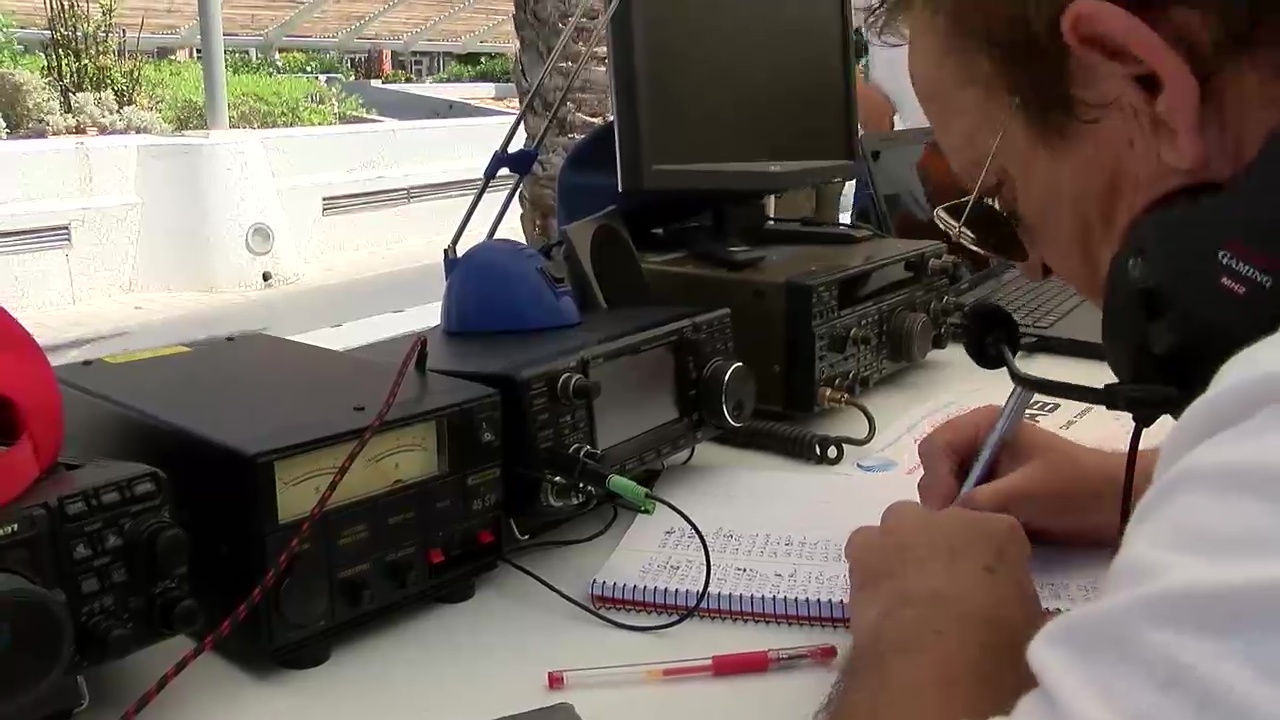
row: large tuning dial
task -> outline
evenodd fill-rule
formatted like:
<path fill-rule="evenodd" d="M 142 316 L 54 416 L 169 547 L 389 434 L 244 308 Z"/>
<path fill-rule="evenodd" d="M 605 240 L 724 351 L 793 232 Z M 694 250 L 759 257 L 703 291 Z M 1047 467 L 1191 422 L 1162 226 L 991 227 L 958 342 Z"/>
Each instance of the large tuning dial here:
<path fill-rule="evenodd" d="M 154 517 L 138 522 L 130 527 L 128 533 L 138 544 L 144 571 L 153 580 L 170 580 L 187 573 L 189 563 L 190 542 L 186 532 L 168 518 Z"/>
<path fill-rule="evenodd" d="M 84 640 L 76 647 L 81 655 L 92 662 L 96 663 L 123 658 L 135 649 L 136 639 L 134 631 L 125 623 L 116 618 L 104 615 L 91 619 L 85 626 Z"/>
<path fill-rule="evenodd" d="M 598 398 L 602 392 L 599 384 L 578 373 L 565 373 L 557 380 L 556 392 L 558 399 L 563 403 L 571 405 L 582 405 Z"/>
<path fill-rule="evenodd" d="M 909 311 L 903 311 L 895 315 L 891 320 L 888 327 L 889 357 L 893 362 L 914 363 L 924 359 L 933 348 L 936 329 L 932 320 L 924 313 Z"/>
<path fill-rule="evenodd" d="M 703 373 L 700 382 L 700 394 L 704 416 L 710 425 L 719 429 L 742 427 L 752 416 L 756 403 L 756 383 L 753 372 L 741 361 L 719 358 L 710 363 Z"/>
<path fill-rule="evenodd" d="M 326 620 L 330 607 L 328 598 L 329 592 L 328 581 L 318 563 L 304 552 L 298 555 L 286 570 L 276 592 L 276 609 L 280 616 L 290 625 L 299 628 L 317 625 Z"/>
<path fill-rule="evenodd" d="M 161 592 L 154 600 L 154 616 L 153 621 L 162 631 L 173 634 L 192 634 L 203 626 L 204 616 L 199 604 L 185 593 L 176 589 L 170 589 Z"/>
<path fill-rule="evenodd" d="M 19 707 L 48 689 L 50 684 L 63 677 L 71 661 L 74 634 L 71 618 L 61 594 L 39 587 L 17 574 L 0 572 L 0 708 Z"/>

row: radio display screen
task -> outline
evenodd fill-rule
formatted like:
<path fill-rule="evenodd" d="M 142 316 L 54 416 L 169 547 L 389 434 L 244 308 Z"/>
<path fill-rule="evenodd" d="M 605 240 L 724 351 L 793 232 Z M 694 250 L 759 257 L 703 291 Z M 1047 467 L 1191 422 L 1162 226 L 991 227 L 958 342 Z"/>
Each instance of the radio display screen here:
<path fill-rule="evenodd" d="M 610 359 L 590 369 L 591 379 L 599 383 L 600 395 L 594 402 L 594 428 L 597 449 L 604 451 L 679 418 L 680 413 L 677 401 L 676 362 L 673 345 L 667 344 L 636 354 Z"/>

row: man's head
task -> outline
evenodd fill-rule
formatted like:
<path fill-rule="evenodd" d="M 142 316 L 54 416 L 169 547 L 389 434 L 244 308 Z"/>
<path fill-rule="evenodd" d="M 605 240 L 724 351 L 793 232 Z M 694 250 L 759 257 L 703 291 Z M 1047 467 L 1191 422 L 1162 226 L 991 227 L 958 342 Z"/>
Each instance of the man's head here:
<path fill-rule="evenodd" d="M 916 93 L 957 176 L 970 186 L 977 181 L 998 136 L 1003 135 L 979 192 L 995 196 L 1014 215 L 1031 256 L 1028 268 L 1050 267 L 1091 299 L 1101 302 L 1108 265 L 1133 219 L 1161 197 L 1195 184 L 1220 182 L 1245 166 L 1280 122 L 1280 0 L 880 0 L 870 18 L 877 31 L 905 30 L 910 33 L 910 69 Z"/>

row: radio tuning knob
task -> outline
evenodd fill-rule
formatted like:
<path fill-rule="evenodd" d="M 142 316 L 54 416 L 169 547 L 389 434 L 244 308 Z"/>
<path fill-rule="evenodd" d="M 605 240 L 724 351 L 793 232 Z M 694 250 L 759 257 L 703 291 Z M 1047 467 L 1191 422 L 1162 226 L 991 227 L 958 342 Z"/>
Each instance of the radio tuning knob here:
<path fill-rule="evenodd" d="M 718 358 L 708 365 L 700 380 L 700 394 L 704 417 L 713 428 L 724 429 L 742 427 L 751 417 L 755 408 L 757 397 L 756 381 L 752 372 L 745 364 L 736 360 Z"/>
<path fill-rule="evenodd" d="M 15 573 L 0 571 L 0 639 L 4 643 L 0 652 L 0 662 L 6 674 L 0 682 L 0 696 L 6 706 L 25 705 L 30 699 L 40 697 L 50 684 L 63 677 L 72 661 L 75 636 L 72 620 L 63 593 L 43 588 Z"/>
<path fill-rule="evenodd" d="M 899 313 L 892 318 L 888 327 L 890 359 L 895 362 L 913 363 L 924 359 L 933 348 L 935 329 L 933 321 L 925 313 L 904 311 Z"/>
<path fill-rule="evenodd" d="M 143 554 L 142 559 L 147 570 L 153 579 L 171 579 L 187 572 L 189 563 L 190 545 L 187 533 L 170 520 L 163 518 L 152 518 L 130 526 L 128 534 L 138 541 Z"/>
<path fill-rule="evenodd" d="M 163 631 L 174 634 L 188 634 L 197 631 L 203 623 L 204 619 L 203 613 L 198 603 L 192 598 L 177 590 L 171 590 L 162 593 L 156 598 L 154 623 Z"/>
<path fill-rule="evenodd" d="M 328 595 L 329 591 L 326 580 L 317 573 L 317 568 L 304 560 L 300 563 L 298 558 L 286 573 L 276 592 L 276 610 L 286 622 L 295 627 L 307 627 L 317 625 L 324 620 L 329 610 Z"/>
<path fill-rule="evenodd" d="M 564 404 L 578 405 L 587 403 L 596 399 L 601 395 L 601 389 L 599 384 L 578 373 L 564 373 L 557 382 L 557 396 Z"/>
<path fill-rule="evenodd" d="M 88 623 L 86 627 L 89 642 L 81 650 L 93 661 L 104 661 L 122 658 L 134 650 L 135 638 L 131 629 L 120 621 L 107 617 L 98 617 Z"/>

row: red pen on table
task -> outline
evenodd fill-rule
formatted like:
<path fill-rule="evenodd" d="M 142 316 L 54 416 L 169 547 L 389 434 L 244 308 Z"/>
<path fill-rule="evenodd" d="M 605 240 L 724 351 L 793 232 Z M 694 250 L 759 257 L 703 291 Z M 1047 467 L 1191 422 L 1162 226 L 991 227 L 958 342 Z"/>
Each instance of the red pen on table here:
<path fill-rule="evenodd" d="M 830 644 L 804 646 L 714 655 L 708 657 L 668 661 L 558 670 L 547 672 L 547 684 L 550 689 L 562 689 L 569 685 L 599 681 L 641 680 L 656 681 L 701 676 L 726 676 L 767 672 L 806 665 L 830 664 L 837 658 L 838 649 Z"/>

